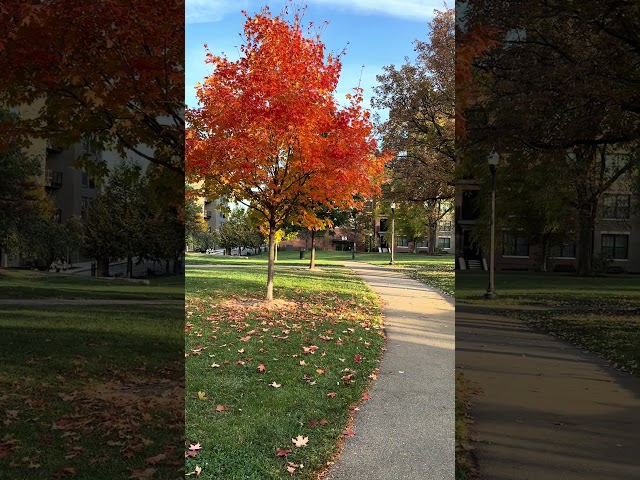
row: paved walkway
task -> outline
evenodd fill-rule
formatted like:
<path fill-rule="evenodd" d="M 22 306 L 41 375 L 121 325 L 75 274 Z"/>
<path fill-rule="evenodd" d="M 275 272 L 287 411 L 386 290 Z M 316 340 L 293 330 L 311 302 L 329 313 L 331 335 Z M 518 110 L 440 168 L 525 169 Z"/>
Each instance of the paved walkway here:
<path fill-rule="evenodd" d="M 495 315 L 485 308 L 458 305 L 456 309 L 456 362 L 468 380 L 476 384 L 482 391 L 472 397 L 473 439 L 482 480 L 629 480 L 640 479 L 640 378 L 619 372 L 600 359 L 547 335 L 534 331 L 519 321 Z"/>
<path fill-rule="evenodd" d="M 354 436 L 346 439 L 343 452 L 325 480 L 448 480 L 454 478 L 454 314 L 453 301 L 426 285 L 383 267 L 350 262 L 345 265 L 363 278 L 382 299 L 385 328 L 387 335 L 387 350 L 381 362 L 379 375 L 370 392 L 371 399 L 363 403 L 355 417 Z"/>
<path fill-rule="evenodd" d="M 184 300 L 160 300 L 148 299 L 144 300 L 126 299 L 58 299 L 53 298 L 49 299 L 0 299 L 0 306 L 67 306 L 84 305 L 88 306 L 99 305 L 142 305 L 146 304 L 153 305 L 180 305 L 184 304 Z"/>

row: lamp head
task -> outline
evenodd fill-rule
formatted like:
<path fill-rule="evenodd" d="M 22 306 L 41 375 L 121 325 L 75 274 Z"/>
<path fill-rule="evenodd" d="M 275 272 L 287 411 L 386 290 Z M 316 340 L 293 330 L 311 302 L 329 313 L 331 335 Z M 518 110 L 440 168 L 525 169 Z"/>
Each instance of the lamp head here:
<path fill-rule="evenodd" d="M 395 202 L 392 202 L 391 204 L 391 208 L 392 212 L 395 210 L 396 206 Z"/>
<path fill-rule="evenodd" d="M 488 158 L 488 162 L 490 167 L 496 167 L 498 163 L 499 159 L 499 154 L 494 151 L 492 151 Z"/>

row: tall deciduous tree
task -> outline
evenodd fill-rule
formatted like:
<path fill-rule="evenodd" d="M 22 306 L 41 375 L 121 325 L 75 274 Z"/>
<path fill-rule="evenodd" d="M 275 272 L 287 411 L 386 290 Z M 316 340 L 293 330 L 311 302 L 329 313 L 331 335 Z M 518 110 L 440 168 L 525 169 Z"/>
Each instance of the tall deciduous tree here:
<path fill-rule="evenodd" d="M 429 41 L 415 40 L 415 50 L 418 55 L 414 64 L 408 61 L 398 69 L 392 65 L 384 68 L 385 73 L 377 77 L 379 84 L 375 89 L 376 95 L 372 101 L 375 107 L 389 109 L 389 119 L 380 126 L 385 146 L 401 153 L 390 164 L 393 196 L 395 200 L 403 199 L 415 202 L 434 201 L 453 198 L 453 176 L 455 156 L 454 140 L 455 132 L 455 62 L 454 9 L 438 11 L 430 26 L 431 32 Z"/>
<path fill-rule="evenodd" d="M 260 14 L 248 17 L 244 27 L 245 44 L 240 47 L 241 59 L 234 61 L 208 53 L 206 62 L 213 66 L 214 71 L 197 90 L 200 107 L 187 111 L 186 158 L 187 176 L 190 181 L 205 180 L 205 190 L 212 196 L 225 195 L 259 213 L 268 226 L 269 254 L 266 298 L 272 301 L 276 233 L 286 222 L 299 223 L 319 204 L 334 204 L 346 209 L 353 206 L 357 192 L 366 196 L 377 193 L 376 179 L 382 175 L 385 157 L 376 155 L 377 148 L 368 112 L 362 108 L 362 90 L 356 88 L 346 107 L 340 107 L 333 96 L 341 68 L 340 57 L 325 53 L 325 48 L 318 35 L 313 35 L 310 27 L 304 33 L 299 10 L 287 21 L 286 12 L 274 17 L 265 6 Z"/>
<path fill-rule="evenodd" d="M 536 158 L 529 168 L 545 168 L 545 163 L 537 160 L 546 153 L 548 163 L 561 161 L 564 177 L 573 187 L 571 202 L 575 207 L 578 224 L 578 269 L 581 274 L 590 274 L 596 212 L 603 193 L 619 178 L 637 170 L 640 165 L 640 101 L 637 93 L 640 82 L 640 74 L 635 66 L 640 59 L 637 31 L 640 24 L 640 6 L 635 2 L 604 1 L 600 2 L 570 2 L 539 0 L 528 3 L 475 0 L 468 3 L 467 20 L 469 27 L 487 26 L 496 30 L 495 38 L 501 44 L 474 62 L 474 81 L 480 93 L 474 104 L 466 113 L 469 143 L 486 145 L 487 150 L 495 149 L 513 159 L 524 162 Z M 610 161 L 620 152 L 628 153 L 620 163 Z M 487 160 L 468 156 L 467 161 Z"/>
<path fill-rule="evenodd" d="M 53 140 L 62 145 L 78 141 L 91 132 L 95 142 L 101 146 L 111 145 L 121 153 L 128 149 L 181 175 L 184 169 L 184 0 L 164 2 L 144 0 L 4 0 L 0 4 L 0 70 L 6 73 L 0 76 L 0 104 L 19 105 L 44 100 L 44 104 L 36 118 L 23 123 L 24 133 Z"/>

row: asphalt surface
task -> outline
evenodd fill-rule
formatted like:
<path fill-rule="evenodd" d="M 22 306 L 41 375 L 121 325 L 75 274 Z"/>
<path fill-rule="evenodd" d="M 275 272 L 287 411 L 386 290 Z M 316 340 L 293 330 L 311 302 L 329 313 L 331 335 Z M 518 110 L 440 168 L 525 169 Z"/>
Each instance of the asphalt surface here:
<path fill-rule="evenodd" d="M 490 309 L 458 304 L 456 308 L 456 363 L 470 383 L 481 390 L 472 397 L 472 438 L 481 480 L 640 480 L 640 378 L 616 370 L 603 359 L 530 328 L 518 320 L 496 315 Z"/>
<path fill-rule="evenodd" d="M 369 393 L 372 398 L 362 404 L 355 417 L 353 429 L 357 435 L 346 438 L 343 451 L 333 467 L 324 478 L 328 480 L 393 480 L 397 479 L 428 480 L 445 480 L 454 479 L 454 301 L 429 286 L 386 268 L 365 264 L 349 263 L 345 265 L 362 277 L 383 300 L 384 323 L 387 336 L 387 348 L 380 366 L 380 372 Z"/>

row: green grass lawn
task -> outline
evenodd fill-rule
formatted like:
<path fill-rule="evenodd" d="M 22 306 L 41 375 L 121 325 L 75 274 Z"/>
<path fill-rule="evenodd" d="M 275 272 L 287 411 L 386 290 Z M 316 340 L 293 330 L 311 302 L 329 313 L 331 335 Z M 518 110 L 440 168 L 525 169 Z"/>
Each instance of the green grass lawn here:
<path fill-rule="evenodd" d="M 600 277 L 579 277 L 569 274 L 521 272 L 496 272 L 496 289 L 499 298 L 488 301 L 481 298 L 486 286 L 487 272 L 458 272 L 456 279 L 456 298 L 475 304 L 500 305 L 537 305 L 553 307 L 544 311 L 522 311 L 506 310 L 502 313 L 507 316 L 514 316 L 541 330 L 601 356 L 620 369 L 636 374 L 640 373 L 640 275 L 611 275 Z"/>
<path fill-rule="evenodd" d="M 411 277 L 435 287 L 449 295 L 453 295 L 455 284 L 454 257 L 446 255 L 438 256 L 432 256 L 423 254 L 397 253 L 394 259 L 394 265 L 389 265 L 390 253 L 356 253 L 356 261 L 382 266 L 404 272 Z M 187 253 L 186 265 L 266 265 L 268 259 L 266 253 L 245 258 L 195 253 Z M 347 262 L 353 261 L 351 252 L 329 251 L 316 251 L 316 266 L 321 268 L 340 266 Z M 300 260 L 298 251 L 285 251 L 278 253 L 278 261 L 276 265 L 309 267 L 309 252 L 305 260 Z"/>
<path fill-rule="evenodd" d="M 276 267 L 274 295 L 275 306 L 266 308 L 263 301 L 266 279 L 266 267 L 253 264 L 241 269 L 187 269 L 186 398 L 187 473 L 201 469 L 200 477 L 207 479 L 241 479 L 316 478 L 337 453 L 352 413 L 375 374 L 383 346 L 380 309 L 377 297 L 354 275 L 342 268 L 316 270 Z M 301 439 L 299 447 L 291 439 Z"/>
<path fill-rule="evenodd" d="M 78 299 L 86 298 L 97 299 L 152 299 L 179 300 L 183 298 L 184 292 L 184 277 L 176 276 L 159 277 L 151 281 L 150 285 L 135 283 L 119 279 L 103 279 L 86 276 L 23 270 L 0 270 L 0 299 L 18 299 L 45 298 Z"/>
<path fill-rule="evenodd" d="M 146 305 L 142 307 L 131 306 L 17 307 L 0 307 L 0 411 L 4 421 L 0 438 L 0 470 L 10 478 L 48 479 L 70 477 L 89 480 L 100 478 L 129 478 L 150 468 L 156 469 L 154 479 L 174 479 L 180 474 L 183 460 L 180 444 L 175 441 L 183 434 L 183 405 L 184 391 L 180 384 L 183 377 L 183 306 Z"/>
<path fill-rule="evenodd" d="M 27 271 L 1 270 L 0 275 L 0 299 L 24 299 L 25 305 L 0 305 L 0 413 L 3 423 L 0 439 L 0 471 L 12 478 L 48 479 L 69 477 L 86 480 L 101 478 L 148 478 L 154 469 L 153 479 L 174 479 L 182 475 L 184 462 L 180 439 L 183 434 L 184 404 L 184 307 L 182 303 L 184 277 L 161 277 L 146 285 L 76 276 Z M 175 304 L 42 306 L 28 304 L 29 299 L 107 299 L 174 300 Z"/>
<path fill-rule="evenodd" d="M 257 264 L 267 264 L 268 258 L 266 253 L 250 256 L 246 258 L 188 252 L 186 256 L 186 265 L 203 265 L 240 264 L 244 265 Z M 394 260 L 396 266 L 425 266 L 444 263 L 454 263 L 454 256 L 432 256 L 424 254 L 396 253 Z M 353 261 L 351 252 L 316 250 L 316 266 L 339 266 L 348 261 Z M 299 251 L 279 251 L 277 264 L 286 265 L 309 266 L 310 258 L 310 252 L 306 251 L 306 257 L 303 261 L 299 257 Z M 358 252 L 354 261 L 370 263 L 383 266 L 389 265 L 390 253 L 372 253 Z"/>
<path fill-rule="evenodd" d="M 467 303 L 498 304 L 517 304 L 554 306 L 580 306 L 592 308 L 631 307 L 640 303 L 640 275 L 611 275 L 603 277 L 580 277 L 570 274 L 527 272 L 496 272 L 495 288 L 498 296 L 495 300 L 486 300 L 482 298 L 488 284 L 488 271 L 457 271 L 456 276 L 456 298 Z"/>

